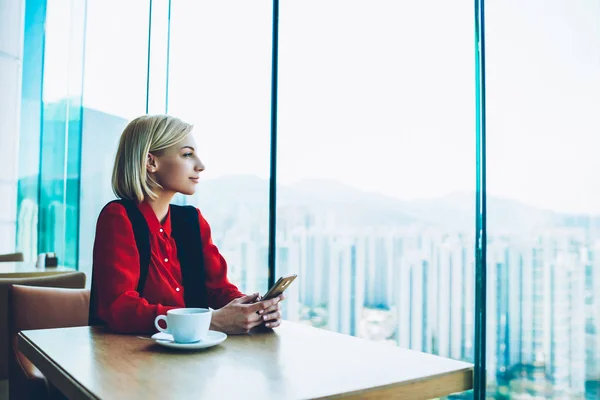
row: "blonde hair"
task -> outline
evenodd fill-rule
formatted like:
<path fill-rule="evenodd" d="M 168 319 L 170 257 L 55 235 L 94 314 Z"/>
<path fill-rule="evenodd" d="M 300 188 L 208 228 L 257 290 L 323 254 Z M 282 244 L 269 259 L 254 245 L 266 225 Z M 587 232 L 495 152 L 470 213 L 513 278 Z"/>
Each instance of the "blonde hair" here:
<path fill-rule="evenodd" d="M 113 169 L 112 180 L 113 191 L 118 198 L 134 200 L 140 203 L 147 197 L 154 199 L 158 196 L 152 189 L 162 188 L 147 172 L 146 166 L 148 153 L 159 155 L 167 148 L 182 141 L 191 131 L 193 126 L 174 117 L 165 115 L 145 115 L 135 119 L 128 124 L 121 135 Z"/>

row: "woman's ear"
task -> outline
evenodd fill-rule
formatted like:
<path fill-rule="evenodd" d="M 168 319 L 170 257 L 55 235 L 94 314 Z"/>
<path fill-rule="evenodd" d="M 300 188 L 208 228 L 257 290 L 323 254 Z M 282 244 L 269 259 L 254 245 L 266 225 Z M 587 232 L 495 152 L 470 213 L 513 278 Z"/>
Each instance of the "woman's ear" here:
<path fill-rule="evenodd" d="M 157 160 L 155 156 L 153 154 L 149 153 L 148 152 L 146 166 L 147 172 L 151 173 L 155 173 L 157 170 Z"/>

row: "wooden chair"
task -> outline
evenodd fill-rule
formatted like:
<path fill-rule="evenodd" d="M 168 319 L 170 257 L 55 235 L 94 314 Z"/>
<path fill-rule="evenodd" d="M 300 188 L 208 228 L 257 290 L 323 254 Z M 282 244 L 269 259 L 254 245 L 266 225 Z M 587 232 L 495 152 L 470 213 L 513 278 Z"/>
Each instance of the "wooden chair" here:
<path fill-rule="evenodd" d="M 8 359 L 9 351 L 8 308 L 10 287 L 14 284 L 23 285 L 52 287 L 81 288 L 85 288 L 86 275 L 82 272 L 75 271 L 71 272 L 66 272 L 62 274 L 32 277 L 8 278 L 0 278 L 0 380 L 8 379 L 9 375 Z"/>
<path fill-rule="evenodd" d="M 88 316 L 90 291 L 85 289 L 74 289 L 13 285 L 11 289 L 9 314 L 12 350 L 10 354 L 10 368 L 9 391 L 10 399 L 65 399 L 61 392 L 48 383 L 44 375 L 17 349 L 17 335 L 19 331 L 35 329 L 47 329 L 63 327 L 85 326 L 88 322 Z"/>

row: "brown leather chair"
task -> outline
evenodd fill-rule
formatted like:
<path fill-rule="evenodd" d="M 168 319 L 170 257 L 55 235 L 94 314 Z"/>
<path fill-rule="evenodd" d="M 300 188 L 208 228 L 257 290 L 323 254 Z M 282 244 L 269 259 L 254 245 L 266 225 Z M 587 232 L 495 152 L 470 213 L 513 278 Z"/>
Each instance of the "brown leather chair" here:
<path fill-rule="evenodd" d="M 90 291 L 85 289 L 68 289 L 62 288 L 13 285 L 10 297 L 10 327 L 11 339 L 13 347 L 10 356 L 10 372 L 9 387 L 10 399 L 50 399 L 65 398 L 60 392 L 47 382 L 44 376 L 17 348 L 17 335 L 19 331 L 35 329 L 47 329 L 63 327 L 86 326 L 88 322 L 88 316 Z"/>
<path fill-rule="evenodd" d="M 20 262 L 24 261 L 24 257 L 23 253 L 12 253 L 10 254 L 0 254 L 0 262 Z"/>
<path fill-rule="evenodd" d="M 9 292 L 10 288 L 12 284 L 50 287 L 81 288 L 85 287 L 86 276 L 83 272 L 73 271 L 55 275 L 33 277 L 17 278 L 0 278 L 0 380 L 8 379 L 9 375 L 9 356 L 8 306 Z"/>

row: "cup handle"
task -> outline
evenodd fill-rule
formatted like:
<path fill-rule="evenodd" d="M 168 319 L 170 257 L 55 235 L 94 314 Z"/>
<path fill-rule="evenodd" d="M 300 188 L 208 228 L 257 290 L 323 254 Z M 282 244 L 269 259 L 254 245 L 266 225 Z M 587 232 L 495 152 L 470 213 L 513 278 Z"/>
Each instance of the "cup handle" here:
<path fill-rule="evenodd" d="M 167 333 L 167 334 L 171 333 L 168 331 L 168 325 L 167 325 L 167 329 L 165 329 L 159 326 L 158 322 L 163 319 L 166 325 L 167 323 L 167 319 L 166 315 L 160 315 L 158 316 L 157 316 L 154 322 L 156 328 L 161 332 Z"/>

